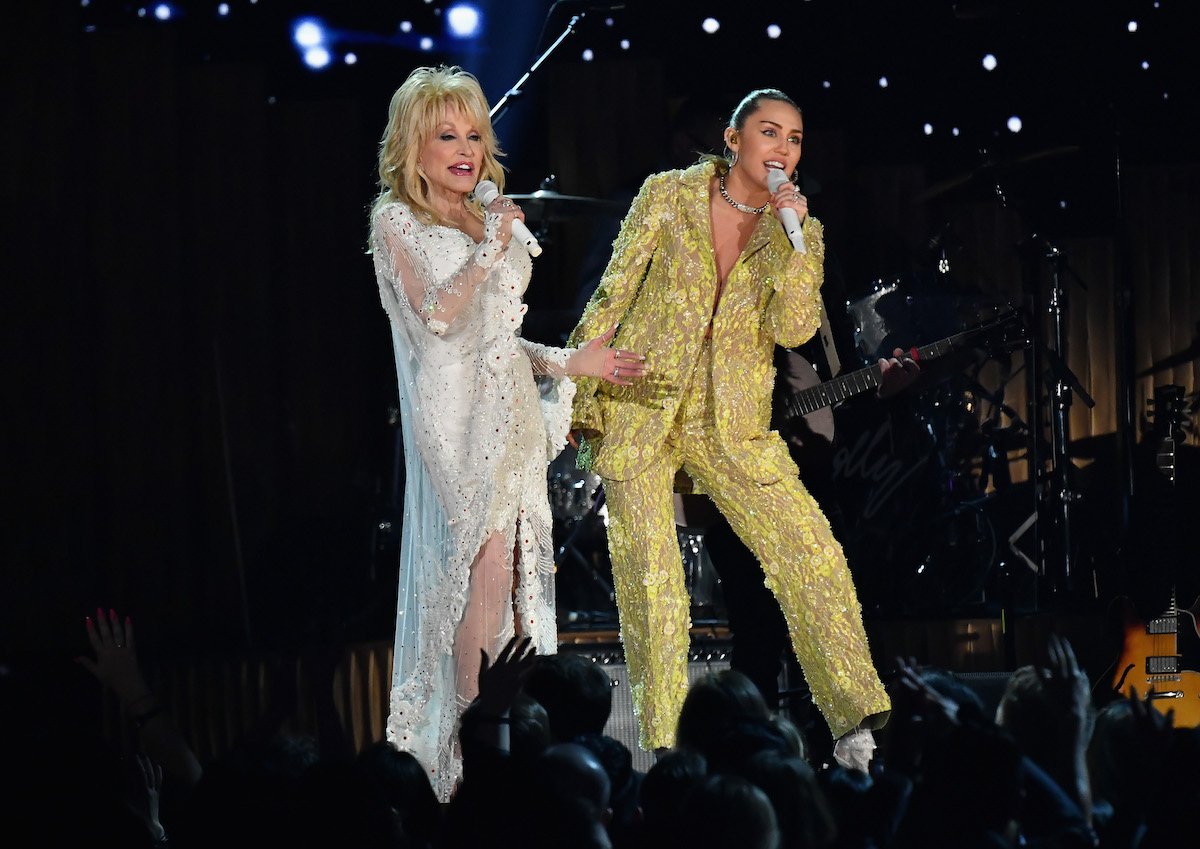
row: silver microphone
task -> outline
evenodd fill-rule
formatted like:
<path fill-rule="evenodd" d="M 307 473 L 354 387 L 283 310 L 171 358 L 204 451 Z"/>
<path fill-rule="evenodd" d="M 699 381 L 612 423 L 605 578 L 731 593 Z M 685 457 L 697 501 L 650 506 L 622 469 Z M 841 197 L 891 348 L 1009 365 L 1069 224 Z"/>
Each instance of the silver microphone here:
<path fill-rule="evenodd" d="M 779 210 L 781 222 L 795 250 L 801 253 L 806 253 L 806 247 L 804 241 L 801 225 L 797 212 L 793 209 L 785 207 Z M 767 184 L 770 191 L 774 194 L 785 184 L 790 182 L 785 172 L 777 168 L 770 168 L 768 172 Z"/>

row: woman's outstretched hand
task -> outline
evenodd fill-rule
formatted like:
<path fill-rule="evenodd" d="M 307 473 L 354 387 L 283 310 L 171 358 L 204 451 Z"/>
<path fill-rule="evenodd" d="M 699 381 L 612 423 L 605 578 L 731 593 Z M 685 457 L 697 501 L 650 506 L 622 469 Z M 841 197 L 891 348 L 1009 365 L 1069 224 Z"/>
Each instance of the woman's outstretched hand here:
<path fill-rule="evenodd" d="M 615 324 L 610 330 L 583 344 L 571 357 L 568 368 L 568 374 L 579 376 L 596 377 L 615 385 L 628 386 L 645 375 L 645 357 L 632 351 L 608 347 L 617 329 Z"/>

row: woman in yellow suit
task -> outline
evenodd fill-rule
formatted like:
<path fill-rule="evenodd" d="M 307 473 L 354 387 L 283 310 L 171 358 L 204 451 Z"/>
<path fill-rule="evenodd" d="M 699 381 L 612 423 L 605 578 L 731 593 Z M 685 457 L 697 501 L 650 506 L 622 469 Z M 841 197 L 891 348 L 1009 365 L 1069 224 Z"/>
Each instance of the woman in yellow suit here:
<path fill-rule="evenodd" d="M 617 326 L 616 346 L 646 353 L 646 378 L 630 387 L 581 379 L 574 404 L 573 425 L 583 433 L 579 463 L 603 478 L 609 517 L 608 536 L 620 622 L 643 748 L 670 748 L 688 683 L 689 603 L 674 523 L 673 484 L 680 469 L 692 480 L 693 492 L 706 493 L 758 559 L 787 619 L 792 644 L 817 704 L 839 742 L 834 752 L 844 764 L 851 749 L 870 756 L 871 731 L 884 723 L 891 704 L 870 658 L 859 602 L 842 552 L 817 504 L 804 489 L 782 437 L 770 428 L 774 345 L 794 346 L 808 340 L 819 326 L 824 247 L 820 222 L 807 216 L 807 201 L 791 181 L 772 194 L 767 183 L 771 168 L 793 174 L 801 154 L 803 118 L 793 101 L 777 89 L 749 93 L 735 110 L 724 135 L 730 158 L 705 157 L 689 168 L 654 174 L 645 181 L 624 221 L 610 261 L 571 338 L 575 343 Z M 795 249 L 777 218 L 785 208 L 794 210 L 801 221 L 805 251 Z"/>

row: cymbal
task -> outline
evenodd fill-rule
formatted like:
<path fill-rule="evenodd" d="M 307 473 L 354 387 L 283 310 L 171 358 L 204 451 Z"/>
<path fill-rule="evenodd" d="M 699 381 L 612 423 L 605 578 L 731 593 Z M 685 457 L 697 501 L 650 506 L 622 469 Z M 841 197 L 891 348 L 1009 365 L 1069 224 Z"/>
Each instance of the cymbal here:
<path fill-rule="evenodd" d="M 914 203 L 923 203 L 940 197 L 961 188 L 970 188 L 990 177 L 1011 172 L 1038 161 L 1078 153 L 1081 147 L 1075 145 L 1064 145 L 1040 150 L 1019 156 L 996 160 L 988 159 L 975 169 L 948 179 L 936 183 L 914 198 Z"/>
<path fill-rule="evenodd" d="M 589 216 L 606 215 L 620 215 L 626 211 L 628 204 L 622 202 L 589 197 L 562 194 L 552 190 L 540 189 L 531 193 L 514 193 L 505 195 L 520 204 L 527 217 L 540 221 L 557 221 Z"/>

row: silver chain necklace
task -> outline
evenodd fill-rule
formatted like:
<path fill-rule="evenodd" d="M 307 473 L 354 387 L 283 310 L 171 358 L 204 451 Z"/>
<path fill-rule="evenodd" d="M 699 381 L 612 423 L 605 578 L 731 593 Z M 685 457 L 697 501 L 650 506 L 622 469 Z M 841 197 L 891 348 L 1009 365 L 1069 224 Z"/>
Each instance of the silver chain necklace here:
<path fill-rule="evenodd" d="M 753 207 L 739 202 L 735 200 L 727 193 L 725 185 L 725 174 L 719 175 L 719 190 L 722 197 L 738 211 L 749 214 L 762 214 L 767 209 L 769 202 L 765 203 L 759 207 Z"/>

